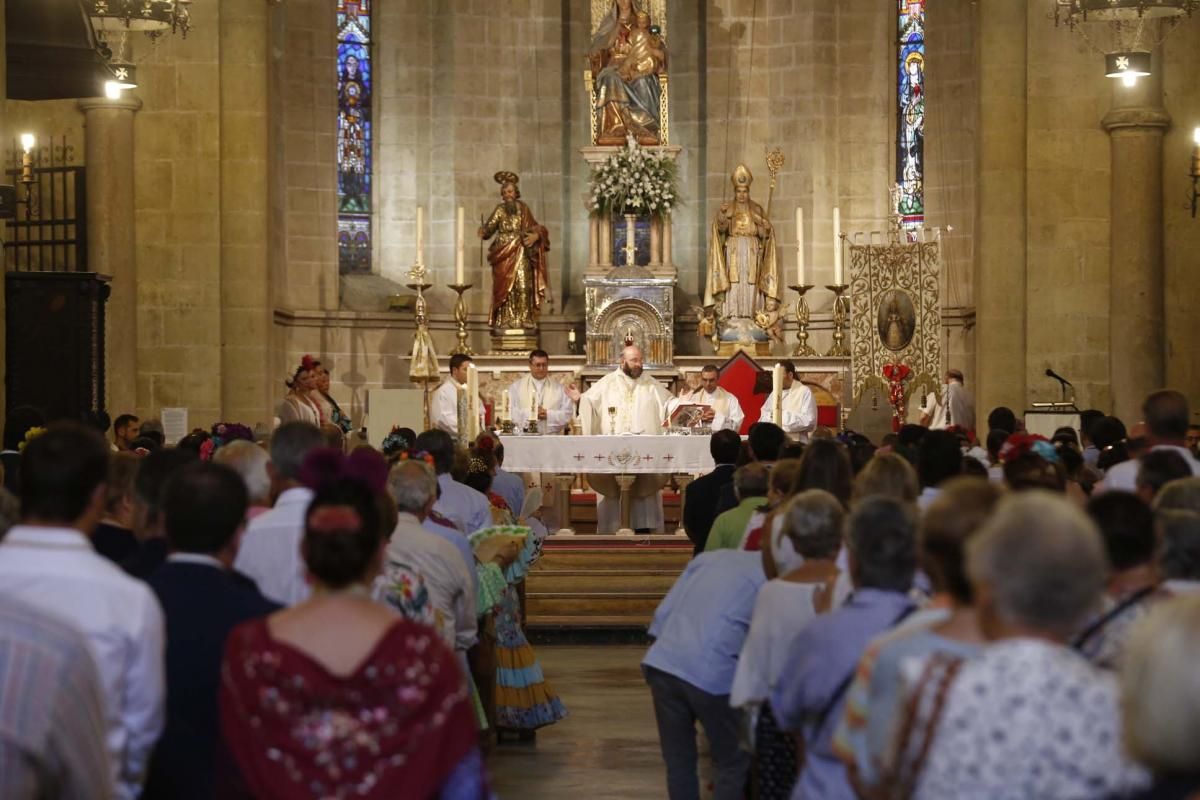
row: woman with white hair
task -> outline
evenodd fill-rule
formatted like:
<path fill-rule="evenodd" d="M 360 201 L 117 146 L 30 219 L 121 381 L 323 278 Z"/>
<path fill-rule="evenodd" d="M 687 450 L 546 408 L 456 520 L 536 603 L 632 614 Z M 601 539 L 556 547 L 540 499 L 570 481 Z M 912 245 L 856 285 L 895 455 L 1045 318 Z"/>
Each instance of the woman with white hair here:
<path fill-rule="evenodd" d="M 1200 675 L 1195 666 L 1200 660 L 1200 595 L 1193 594 L 1168 601 L 1155 608 L 1133 632 L 1120 678 L 1125 742 L 1132 756 L 1152 771 L 1155 777 L 1154 785 L 1142 794 L 1135 795 L 1129 800 L 1186 800 L 1200 796 Z"/>
<path fill-rule="evenodd" d="M 762 548 L 762 561 L 769 581 L 759 590 L 747 636 L 740 653 L 730 696 L 730 706 L 746 709 L 749 729 L 754 731 L 754 768 L 760 799 L 789 797 L 797 775 L 796 747 L 792 735 L 779 728 L 767 700 L 782 674 L 791 642 L 809 621 L 839 605 L 847 592 L 839 590 L 840 570 L 835 562 L 842 543 L 843 505 L 831 494 L 823 490 L 808 490 L 793 497 L 774 513 L 781 525 L 772 525 Z"/>
<path fill-rule="evenodd" d="M 892 784 L 897 794 L 921 799 L 957 798 L 1086 800 L 1141 788 L 1149 778 L 1122 749 L 1116 679 L 1091 665 L 1065 644 L 1100 602 L 1108 569 L 1103 544 L 1095 525 L 1077 508 L 1060 497 L 1036 490 L 1006 498 L 985 528 L 968 545 L 968 569 L 981 630 L 989 643 L 976 660 L 934 655 L 907 676 L 917 685 L 908 706 L 909 723 L 898 736 L 899 768 Z"/>
<path fill-rule="evenodd" d="M 264 448 L 253 442 L 245 440 L 235 440 L 218 449 L 213 456 L 213 462 L 229 467 L 239 475 L 247 489 L 249 500 L 247 521 L 269 510 L 272 504 L 270 494 L 271 482 L 267 467 L 269 460 L 269 454 Z"/>

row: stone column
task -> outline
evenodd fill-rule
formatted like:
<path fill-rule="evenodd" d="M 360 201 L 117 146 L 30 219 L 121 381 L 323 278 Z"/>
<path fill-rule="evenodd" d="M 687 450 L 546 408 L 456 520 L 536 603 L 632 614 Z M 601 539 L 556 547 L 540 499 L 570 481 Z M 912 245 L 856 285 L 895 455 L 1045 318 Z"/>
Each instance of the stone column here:
<path fill-rule="evenodd" d="M 996 406 L 1005 405 L 1020 414 L 1026 406 L 1027 200 L 1026 172 L 1027 0 L 1010 0 L 980 4 L 977 13 L 979 89 L 978 162 L 979 166 L 975 292 L 977 307 L 976 356 L 978 416 L 982 419 Z"/>
<path fill-rule="evenodd" d="M 252 424 L 272 422 L 269 357 L 272 329 L 268 250 L 268 77 L 269 10 L 266 3 L 241 0 L 221 0 L 219 29 L 220 43 L 220 220 L 221 396 L 222 418 Z"/>
<path fill-rule="evenodd" d="M 1162 165 L 1162 139 L 1171 118 L 1162 106 L 1161 59 L 1155 59 L 1153 76 L 1139 79 L 1135 87 L 1126 87 L 1119 81 L 1113 81 L 1113 106 L 1102 122 L 1111 139 L 1111 196 L 1109 350 L 1113 414 L 1131 423 L 1139 419 L 1142 400 L 1148 393 L 1163 386 L 1165 378 Z"/>
<path fill-rule="evenodd" d="M 12 137 L 8 127 L 8 121 L 5 114 L 7 78 L 6 71 L 7 66 L 6 51 L 6 0 L 0 0 L 0 141 L 11 141 Z M 7 411 L 7 401 L 5 393 L 6 377 L 5 373 L 6 355 L 6 288 L 2 279 L 0 282 L 0 363 L 0 415 Z M 3 254 L 3 245 L 8 236 L 7 225 L 0 220 L 0 254 Z M 0 271 L 4 271 L 4 266 L 0 263 Z"/>
<path fill-rule="evenodd" d="M 134 113 L 142 107 L 142 101 L 131 96 L 118 99 L 88 98 L 79 100 L 78 106 L 85 116 L 88 240 L 88 260 L 91 271 L 111 276 L 111 294 L 107 308 L 107 379 L 106 406 L 114 416 L 137 409 L 137 314 L 134 193 Z"/>

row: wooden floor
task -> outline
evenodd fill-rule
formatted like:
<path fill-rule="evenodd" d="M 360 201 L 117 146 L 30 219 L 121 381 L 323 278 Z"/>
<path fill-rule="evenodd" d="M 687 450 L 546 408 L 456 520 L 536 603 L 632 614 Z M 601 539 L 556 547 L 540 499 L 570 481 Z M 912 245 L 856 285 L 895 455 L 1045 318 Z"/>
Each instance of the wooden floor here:
<path fill-rule="evenodd" d="M 646 648 L 641 646 L 596 645 L 592 646 L 542 646 L 536 650 L 547 679 L 566 706 L 570 716 L 555 725 L 540 730 L 533 744 L 506 744 L 499 746 L 489 763 L 494 788 L 501 798 L 524 800 L 628 800 L 666 797 L 665 778 L 650 695 L 638 667 Z"/>

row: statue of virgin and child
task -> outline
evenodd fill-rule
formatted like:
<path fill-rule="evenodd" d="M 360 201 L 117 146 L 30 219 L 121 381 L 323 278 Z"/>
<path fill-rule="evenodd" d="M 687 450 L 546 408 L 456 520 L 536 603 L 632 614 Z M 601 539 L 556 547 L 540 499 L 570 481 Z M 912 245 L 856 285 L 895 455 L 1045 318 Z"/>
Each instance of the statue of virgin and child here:
<path fill-rule="evenodd" d="M 633 0 L 613 0 L 610 9 L 600 22 L 590 44 L 588 57 L 594 80 L 594 112 L 597 116 L 596 145 L 624 145 L 630 135 L 643 146 L 661 145 L 660 115 L 662 99 L 661 75 L 666 73 L 667 47 L 659 27 L 654 25 L 649 12 Z"/>

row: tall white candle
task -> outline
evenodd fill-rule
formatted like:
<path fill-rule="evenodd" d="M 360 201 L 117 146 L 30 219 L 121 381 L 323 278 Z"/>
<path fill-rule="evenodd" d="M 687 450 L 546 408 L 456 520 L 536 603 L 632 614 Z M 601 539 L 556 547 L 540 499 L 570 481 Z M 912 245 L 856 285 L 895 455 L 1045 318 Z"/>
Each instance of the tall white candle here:
<path fill-rule="evenodd" d="M 418 206 L 416 217 L 416 263 L 424 265 L 423 252 L 423 242 L 424 212 L 423 206 Z"/>
<path fill-rule="evenodd" d="M 456 284 L 461 285 L 465 284 L 464 275 L 464 208 L 460 206 L 457 210 L 456 241 L 456 263 L 455 280 Z"/>
<path fill-rule="evenodd" d="M 510 396 L 508 390 L 502 390 L 501 397 L 501 407 L 500 420 L 504 421 L 508 421 L 511 419 L 510 410 Z"/>
<path fill-rule="evenodd" d="M 833 232 L 834 236 L 833 240 L 834 254 L 834 285 L 843 285 L 843 270 L 842 259 L 840 211 L 839 207 L 834 207 L 833 212 Z"/>
<path fill-rule="evenodd" d="M 796 212 L 797 246 L 797 285 L 805 286 L 804 236 L 803 209 L 797 205 Z"/>
<path fill-rule="evenodd" d="M 777 363 L 772 370 L 772 404 L 771 413 L 772 417 L 771 421 L 778 425 L 782 426 L 782 415 L 783 385 L 785 370 L 782 364 Z"/>
<path fill-rule="evenodd" d="M 468 442 L 473 442 L 480 432 L 480 417 L 479 380 L 478 371 L 473 363 L 468 363 L 467 382 L 467 406 L 468 412 L 467 427 Z"/>

